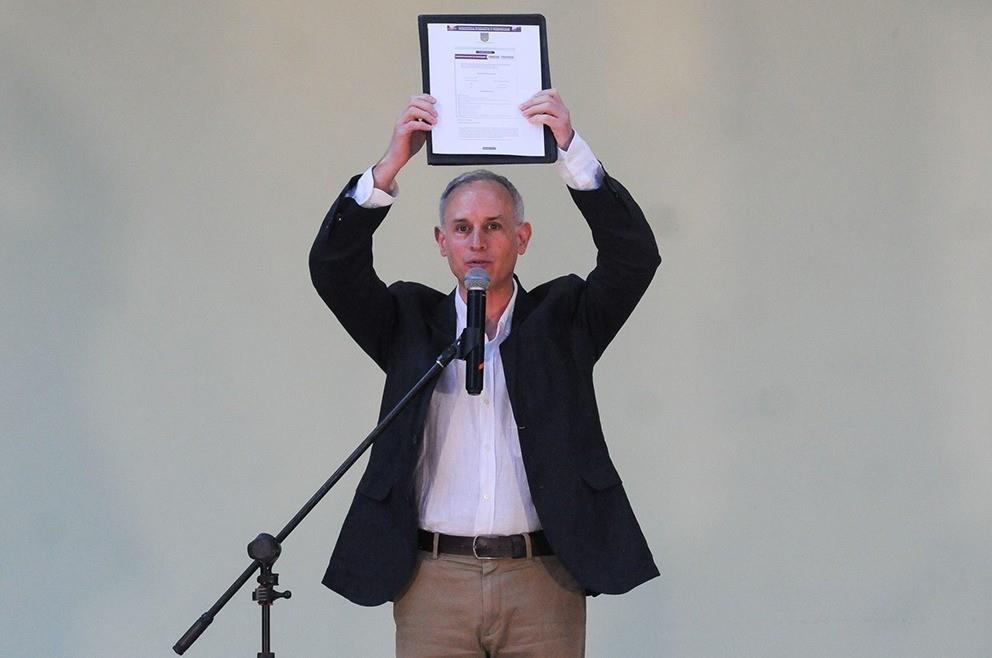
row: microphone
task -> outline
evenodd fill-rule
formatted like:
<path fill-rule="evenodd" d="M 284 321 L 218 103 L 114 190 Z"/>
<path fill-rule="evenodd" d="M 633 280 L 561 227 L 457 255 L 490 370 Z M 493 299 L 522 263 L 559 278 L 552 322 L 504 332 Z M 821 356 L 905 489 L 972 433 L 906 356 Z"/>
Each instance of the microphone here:
<path fill-rule="evenodd" d="M 466 390 L 469 395 L 479 395 L 483 388 L 484 373 L 486 302 L 486 291 L 490 283 L 490 277 L 483 268 L 472 268 L 465 274 L 464 283 L 467 293 L 467 318 L 465 338 L 473 347 L 466 357 Z"/>

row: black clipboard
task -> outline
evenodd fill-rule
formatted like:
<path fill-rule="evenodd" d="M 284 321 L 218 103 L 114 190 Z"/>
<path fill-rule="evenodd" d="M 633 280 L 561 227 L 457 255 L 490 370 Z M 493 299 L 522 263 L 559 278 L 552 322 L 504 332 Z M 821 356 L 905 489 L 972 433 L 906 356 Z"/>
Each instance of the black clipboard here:
<path fill-rule="evenodd" d="M 430 83 L 428 29 L 428 24 L 507 25 L 537 25 L 539 29 L 542 89 L 551 89 L 546 20 L 542 14 L 434 14 L 418 16 L 424 93 L 430 93 Z M 544 156 L 532 156 L 471 154 L 439 154 L 434 152 L 431 135 L 427 133 L 427 164 L 432 165 L 476 165 L 550 163 L 557 161 L 557 145 L 550 128 L 544 125 Z"/>

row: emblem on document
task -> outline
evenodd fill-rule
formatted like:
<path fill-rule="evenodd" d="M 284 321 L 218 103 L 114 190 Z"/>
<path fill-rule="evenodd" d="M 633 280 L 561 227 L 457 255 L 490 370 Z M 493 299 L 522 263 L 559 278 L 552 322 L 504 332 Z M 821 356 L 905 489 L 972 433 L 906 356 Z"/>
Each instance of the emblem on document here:
<path fill-rule="evenodd" d="M 480 40 L 485 43 L 489 41 L 489 33 L 487 32 L 483 32 L 481 33 L 480 34 Z"/>

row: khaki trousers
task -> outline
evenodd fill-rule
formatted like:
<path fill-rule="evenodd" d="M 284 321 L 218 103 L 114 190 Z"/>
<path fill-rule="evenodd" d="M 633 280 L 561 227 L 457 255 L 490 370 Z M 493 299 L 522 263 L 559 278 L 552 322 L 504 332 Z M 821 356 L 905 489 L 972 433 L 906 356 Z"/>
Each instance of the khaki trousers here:
<path fill-rule="evenodd" d="M 513 559 L 480 560 L 471 556 L 441 555 L 420 551 L 414 578 L 393 605 L 396 628 L 396 654 L 397 658 L 496 657 L 574 658 L 584 656 L 586 609 L 584 592 L 554 556 Z"/>

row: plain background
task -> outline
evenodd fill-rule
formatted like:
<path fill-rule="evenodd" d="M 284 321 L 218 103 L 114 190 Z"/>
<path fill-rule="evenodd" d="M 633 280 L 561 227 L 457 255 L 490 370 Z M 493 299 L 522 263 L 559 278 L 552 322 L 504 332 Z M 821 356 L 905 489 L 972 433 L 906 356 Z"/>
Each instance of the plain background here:
<path fill-rule="evenodd" d="M 601 408 L 612 452 L 664 576 L 624 596 L 592 599 L 588 635 L 590 656 L 777 657 L 989 656 L 992 651 L 992 496 L 990 292 L 992 281 L 992 6 L 986 0 L 670 1 L 504 3 L 176 2 L 3 2 L 0 6 L 0 329 L 2 335 L 0 654 L 13 657 L 170 656 L 172 644 L 248 564 L 243 547 L 260 530 L 278 531 L 373 424 L 383 376 L 348 339 L 311 289 L 305 256 L 326 209 L 345 181 L 381 155 L 398 111 L 420 84 L 416 15 L 446 11 L 542 12 L 548 18 L 552 75 L 585 139 L 643 206 L 663 248 L 660 276 L 596 370 Z M 318 584 L 359 473 L 351 473 L 287 542 L 277 570 L 294 597 L 274 608 L 274 649 L 279 656 L 388 656 L 393 649 L 390 607 L 357 608 Z M 448 290 L 453 282 L 431 239 L 437 193 L 460 168 L 428 168 L 421 156 L 400 175 L 401 199 L 375 240 L 382 278 L 420 280 Z M 525 286 L 593 265 L 590 238 L 551 167 L 499 167 L 519 184 L 535 227 L 534 243 L 518 269 Z M 254 656 L 258 648 L 258 611 L 244 589 L 187 656 Z"/>

